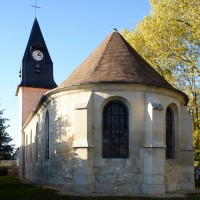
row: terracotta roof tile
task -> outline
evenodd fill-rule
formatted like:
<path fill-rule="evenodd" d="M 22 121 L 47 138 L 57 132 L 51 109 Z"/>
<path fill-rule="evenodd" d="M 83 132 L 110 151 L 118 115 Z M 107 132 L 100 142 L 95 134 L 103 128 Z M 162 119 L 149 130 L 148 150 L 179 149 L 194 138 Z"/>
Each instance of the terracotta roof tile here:
<path fill-rule="evenodd" d="M 89 83 L 109 83 L 107 82 L 133 83 L 157 86 L 172 89 L 173 87 L 161 76 L 135 51 L 123 37 L 116 31 L 112 31 L 105 39 L 88 57 L 63 83 L 61 83 L 59 87 L 63 87 L 69 85 L 73 85 Z"/>
<path fill-rule="evenodd" d="M 185 94 L 180 91 L 172 87 L 158 72 L 145 61 L 117 31 L 113 30 L 104 40 L 86 59 L 68 78 L 59 85 L 59 87 L 63 87 L 72 85 L 94 83 L 121 83 L 142 84 L 150 86 L 154 86 L 178 91 L 182 94 Z"/>

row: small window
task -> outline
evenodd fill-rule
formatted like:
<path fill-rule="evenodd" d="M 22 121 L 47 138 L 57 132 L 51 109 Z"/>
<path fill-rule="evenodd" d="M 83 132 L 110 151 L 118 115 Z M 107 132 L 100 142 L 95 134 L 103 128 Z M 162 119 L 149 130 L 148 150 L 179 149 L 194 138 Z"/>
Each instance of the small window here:
<path fill-rule="evenodd" d="M 45 160 L 49 160 L 49 114 L 47 110 L 45 120 Z"/>
<path fill-rule="evenodd" d="M 38 63 L 35 67 L 35 72 L 36 74 L 40 74 L 41 72 L 41 68 L 39 64 Z"/>
<path fill-rule="evenodd" d="M 129 131 L 128 114 L 128 110 L 126 106 L 123 102 L 115 100 L 106 104 L 103 110 L 103 128 L 102 149 L 102 154 L 103 158 L 128 158 L 129 156 Z"/>
<path fill-rule="evenodd" d="M 36 128 L 35 141 L 35 161 L 38 162 L 38 161 L 39 153 L 38 155 L 39 147 L 39 126 L 37 122 Z"/>
<path fill-rule="evenodd" d="M 174 115 L 172 109 L 168 107 L 166 111 L 166 158 L 169 159 L 175 159 L 175 138 L 174 121 Z"/>
<path fill-rule="evenodd" d="M 30 136 L 30 161 L 32 164 L 32 131 L 31 129 Z"/>
<path fill-rule="evenodd" d="M 25 147 L 26 150 L 25 152 L 26 156 L 26 163 L 28 160 L 28 135 L 26 133 L 26 141 L 25 145 L 26 143 L 26 149 Z"/>

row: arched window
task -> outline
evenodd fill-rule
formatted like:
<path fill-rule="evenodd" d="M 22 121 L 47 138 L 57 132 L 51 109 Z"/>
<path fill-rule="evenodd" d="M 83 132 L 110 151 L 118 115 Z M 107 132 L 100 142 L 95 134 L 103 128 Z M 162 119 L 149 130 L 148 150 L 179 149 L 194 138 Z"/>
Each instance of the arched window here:
<path fill-rule="evenodd" d="M 106 104 L 103 110 L 103 128 L 102 149 L 102 154 L 103 158 L 128 158 L 129 156 L 129 135 L 128 110 L 126 106 L 123 102 L 117 100 L 113 100 Z"/>
<path fill-rule="evenodd" d="M 47 110 L 45 118 L 45 128 L 44 126 L 45 130 L 45 160 L 49 160 L 49 113 Z"/>
<path fill-rule="evenodd" d="M 175 131 L 174 120 L 174 116 L 173 112 L 169 106 L 166 111 L 166 158 L 169 159 L 174 159 L 175 157 Z"/>
<path fill-rule="evenodd" d="M 32 164 L 32 131 L 31 129 L 30 136 L 30 161 Z"/>
<path fill-rule="evenodd" d="M 35 161 L 38 162 L 38 157 L 39 157 L 38 153 L 39 145 L 39 126 L 37 122 L 36 127 L 35 141 Z"/>
<path fill-rule="evenodd" d="M 26 141 L 25 145 L 26 144 L 25 152 L 26 156 L 25 154 L 26 158 L 26 162 L 28 162 L 28 135 L 26 133 Z"/>

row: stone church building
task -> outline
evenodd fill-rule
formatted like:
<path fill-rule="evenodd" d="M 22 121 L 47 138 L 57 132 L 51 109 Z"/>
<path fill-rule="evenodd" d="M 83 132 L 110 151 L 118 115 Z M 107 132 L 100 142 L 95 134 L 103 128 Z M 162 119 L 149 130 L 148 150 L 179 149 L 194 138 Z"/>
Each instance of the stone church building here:
<path fill-rule="evenodd" d="M 192 119 L 185 107 L 189 101 L 187 95 L 173 87 L 150 66 L 130 45 L 120 34 L 117 30 L 113 30 L 104 40 L 67 79 L 57 86 L 53 78 L 53 64 L 37 20 L 35 19 L 27 46 L 24 55 L 20 72 L 21 82 L 17 88 L 16 94 L 19 98 L 20 106 L 20 119 L 22 140 L 20 162 L 20 176 L 33 182 L 39 184 L 65 188 L 65 190 L 89 194 L 94 193 L 111 195 L 116 194 L 125 195 L 147 194 L 145 195 L 162 194 L 172 191 L 189 190 L 194 190 L 193 159 L 192 130 Z"/>

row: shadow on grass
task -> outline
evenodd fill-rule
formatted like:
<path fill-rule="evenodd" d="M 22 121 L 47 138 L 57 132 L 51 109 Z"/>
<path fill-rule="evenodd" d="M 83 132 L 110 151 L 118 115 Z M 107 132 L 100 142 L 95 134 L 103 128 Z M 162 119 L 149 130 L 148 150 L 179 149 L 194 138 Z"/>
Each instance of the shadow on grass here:
<path fill-rule="evenodd" d="M 56 200 L 69 199 L 64 197 L 64 198 L 60 195 L 58 195 L 56 191 L 42 188 L 43 187 L 38 187 L 32 184 L 27 183 L 23 183 L 18 179 L 14 177 L 6 176 L 0 176 L 0 199 L 3 200 Z M 70 199 L 74 199 L 76 198 L 70 197 Z"/>
<path fill-rule="evenodd" d="M 108 197 L 110 196 L 96 197 L 73 196 L 71 195 L 61 195 L 55 190 L 46 189 L 29 183 L 25 183 L 19 180 L 18 178 L 9 176 L 0 176 L 0 200 L 70 200 L 98 200 L 147 200 L 160 199 L 165 200 L 169 200 L 169 198 L 164 198 L 146 197 L 140 197 L 114 196 Z M 170 198 L 172 200 L 199 200 L 200 198 L 200 193 L 196 193 L 192 194 L 188 194 L 187 197 L 182 198 L 176 197 Z M 200 185 L 197 186 L 200 187 Z"/>

